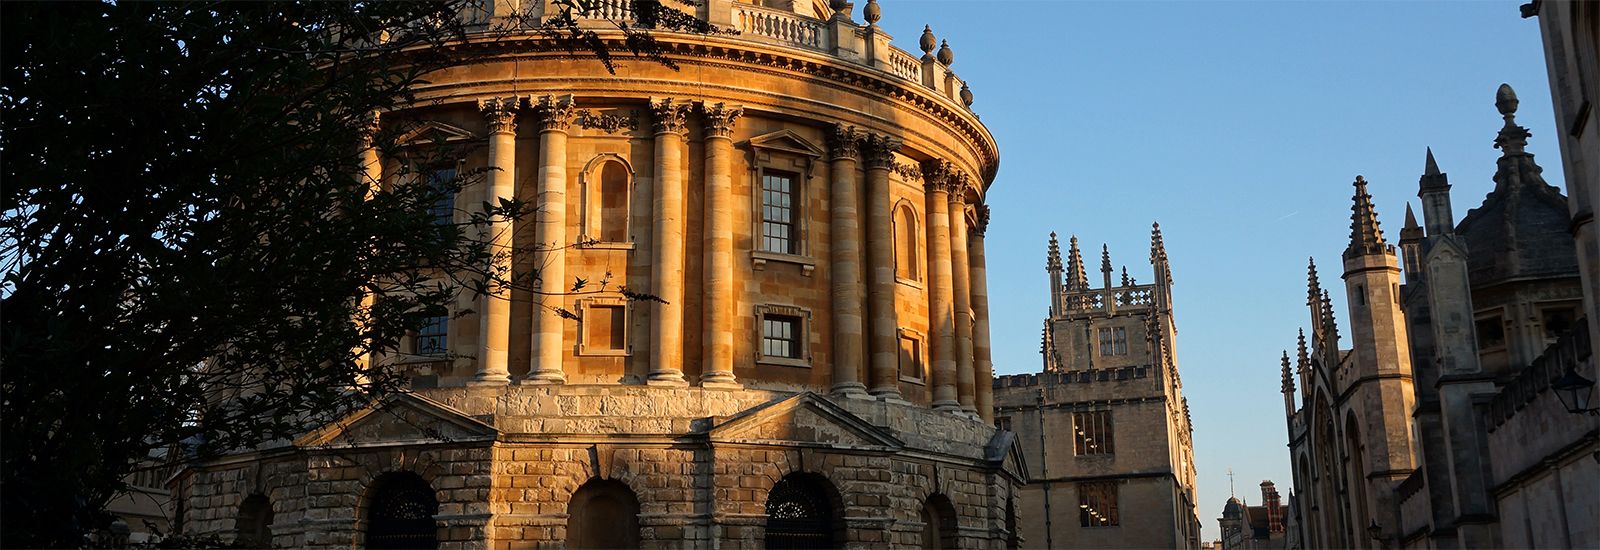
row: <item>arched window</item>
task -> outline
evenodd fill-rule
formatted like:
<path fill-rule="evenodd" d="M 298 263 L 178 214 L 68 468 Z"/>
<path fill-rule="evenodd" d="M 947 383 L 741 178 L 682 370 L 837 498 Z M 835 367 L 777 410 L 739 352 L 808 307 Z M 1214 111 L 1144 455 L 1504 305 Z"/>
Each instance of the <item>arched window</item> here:
<path fill-rule="evenodd" d="M 253 494 L 243 500 L 241 504 L 235 526 L 235 545 L 243 547 L 270 547 L 272 542 L 271 527 L 273 520 L 273 513 L 270 501 L 266 496 L 259 494 Z"/>
<path fill-rule="evenodd" d="M 956 512 L 952 502 L 944 495 L 936 493 L 928 497 L 921 510 L 921 518 L 924 524 L 922 539 L 922 547 L 926 549 L 953 549 L 958 547 Z"/>
<path fill-rule="evenodd" d="M 437 528 L 434 517 L 438 512 L 438 503 L 433 488 L 417 474 L 410 472 L 391 472 L 381 476 L 374 482 L 366 513 L 366 549 L 433 549 L 438 547 Z"/>
<path fill-rule="evenodd" d="M 613 153 L 603 153 L 590 161 L 582 173 L 582 234 L 585 239 L 597 244 L 621 244 L 631 242 L 629 219 L 633 171 L 622 157 Z"/>
<path fill-rule="evenodd" d="M 621 481 L 596 479 L 582 485 L 572 496 L 568 505 L 568 516 L 566 548 L 570 550 L 611 549 L 631 549 L 640 547 L 639 511 L 640 505 L 633 491 Z"/>
<path fill-rule="evenodd" d="M 1352 412 L 1346 418 L 1345 436 L 1347 441 L 1345 449 L 1348 463 L 1347 478 L 1349 484 L 1352 504 L 1350 524 L 1355 529 L 1366 529 L 1371 520 L 1368 516 L 1366 495 L 1367 483 L 1364 465 L 1366 451 L 1355 416 Z"/>
<path fill-rule="evenodd" d="M 792 473 L 779 480 L 771 489 L 766 505 L 767 519 L 765 541 L 765 548 L 772 550 L 839 548 L 842 537 L 837 513 L 836 498 L 832 485 L 820 475 L 804 473 Z"/>
<path fill-rule="evenodd" d="M 901 202 L 895 209 L 894 215 L 895 251 L 895 272 L 898 279 L 913 281 L 920 280 L 920 269 L 918 249 L 919 231 L 915 212 L 908 202 Z"/>

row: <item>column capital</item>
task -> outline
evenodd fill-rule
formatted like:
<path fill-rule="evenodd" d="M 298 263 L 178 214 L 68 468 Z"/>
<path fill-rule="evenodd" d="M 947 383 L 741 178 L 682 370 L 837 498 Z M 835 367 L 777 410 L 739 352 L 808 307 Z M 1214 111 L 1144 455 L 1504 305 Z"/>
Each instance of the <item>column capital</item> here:
<path fill-rule="evenodd" d="M 954 178 L 957 171 L 953 164 L 943 159 L 933 159 L 921 163 L 921 169 L 925 190 L 929 192 L 950 192 Z"/>
<path fill-rule="evenodd" d="M 970 233 L 980 239 L 984 237 L 990 217 L 990 208 L 985 204 L 979 203 L 975 205 L 976 222 L 971 228 Z"/>
<path fill-rule="evenodd" d="M 967 198 L 967 191 L 973 187 L 970 182 L 970 178 L 964 171 L 953 168 L 946 180 L 946 190 L 949 194 L 948 200 L 955 207 L 962 207 L 966 204 Z"/>
<path fill-rule="evenodd" d="M 516 130 L 516 118 L 519 102 L 518 98 L 508 97 L 484 99 L 479 101 L 479 107 L 488 124 L 488 130 L 490 134 L 514 134 Z"/>
<path fill-rule="evenodd" d="M 687 134 L 687 114 L 691 106 L 689 103 L 671 98 L 652 98 L 649 105 L 653 115 L 653 129 L 656 134 L 671 133 L 683 136 Z"/>
<path fill-rule="evenodd" d="M 381 111 L 373 110 L 366 115 L 361 122 L 363 126 L 361 130 L 361 136 L 365 147 L 370 147 L 381 128 Z"/>
<path fill-rule="evenodd" d="M 860 151 L 860 142 L 863 134 L 853 126 L 842 124 L 835 124 L 827 136 L 827 143 L 831 160 L 858 160 Z"/>
<path fill-rule="evenodd" d="M 894 154 L 903 146 L 903 141 L 896 137 L 883 134 L 874 134 L 868 133 L 862 138 L 868 169 L 879 168 L 891 170 L 894 166 Z"/>
<path fill-rule="evenodd" d="M 743 114 L 742 106 L 719 103 L 699 102 L 704 119 L 704 130 L 706 138 L 729 138 L 735 123 Z"/>
<path fill-rule="evenodd" d="M 538 116 L 540 131 L 568 131 L 576 115 L 575 103 L 572 95 L 529 96 L 528 104 Z"/>

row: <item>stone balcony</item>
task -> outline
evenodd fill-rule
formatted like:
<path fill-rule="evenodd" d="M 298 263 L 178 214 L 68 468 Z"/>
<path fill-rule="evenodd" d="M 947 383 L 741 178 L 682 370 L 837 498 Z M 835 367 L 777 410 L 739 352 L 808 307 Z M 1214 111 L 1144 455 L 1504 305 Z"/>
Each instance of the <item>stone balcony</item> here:
<path fill-rule="evenodd" d="M 873 22 L 862 24 L 852 20 L 849 6 L 825 19 L 799 12 L 808 7 L 820 12 L 829 8 L 808 0 L 794 0 L 795 9 L 783 9 L 727 0 L 706 0 L 698 6 L 687 6 L 698 19 L 738 33 L 730 38 L 823 55 L 859 66 L 873 69 L 899 80 L 917 85 L 960 106 L 969 112 L 973 97 L 967 83 L 952 72 L 953 53 L 946 47 L 935 53 L 933 33 L 925 32 L 919 41 L 925 53 L 920 57 L 892 45 L 892 38 Z M 482 32 L 533 31 L 562 8 L 558 0 L 470 0 L 461 18 L 470 28 Z M 602 31 L 633 19 L 632 0 L 572 0 L 585 10 L 575 14 L 582 26 Z M 669 36 L 677 33 L 652 31 Z"/>

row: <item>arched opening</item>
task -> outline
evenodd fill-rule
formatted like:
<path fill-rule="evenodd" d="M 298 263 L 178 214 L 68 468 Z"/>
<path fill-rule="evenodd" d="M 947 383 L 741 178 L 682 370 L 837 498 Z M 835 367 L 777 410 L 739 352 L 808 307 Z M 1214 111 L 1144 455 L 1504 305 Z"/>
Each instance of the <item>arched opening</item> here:
<path fill-rule="evenodd" d="M 568 516 L 566 548 L 570 550 L 611 549 L 632 549 L 640 547 L 639 511 L 640 507 L 637 497 L 627 485 L 619 481 L 595 479 L 586 483 L 573 493 L 568 505 Z"/>
<path fill-rule="evenodd" d="M 1006 548 L 1014 550 L 1021 547 L 1021 537 L 1018 528 L 1014 496 L 1008 496 L 1006 501 L 1005 522 L 1007 533 Z"/>
<path fill-rule="evenodd" d="M 240 506 L 235 526 L 235 545 L 243 547 L 268 547 L 272 545 L 271 525 L 273 521 L 273 513 L 270 501 L 266 496 L 259 494 L 253 494 L 243 500 Z"/>
<path fill-rule="evenodd" d="M 944 495 L 935 493 L 928 497 L 921 510 L 921 518 L 924 524 L 922 536 L 922 548 L 935 550 L 958 548 L 956 512 L 952 502 Z"/>
<path fill-rule="evenodd" d="M 629 242 L 628 228 L 629 172 L 621 162 L 611 161 L 603 165 L 600 178 L 599 217 L 599 225 L 596 238 L 604 242 Z"/>
<path fill-rule="evenodd" d="M 765 509 L 767 514 L 765 545 L 768 550 L 839 548 L 842 539 L 834 487 L 821 475 L 806 473 L 792 473 L 779 480 L 770 490 Z"/>
<path fill-rule="evenodd" d="M 909 203 L 903 202 L 895 208 L 894 218 L 895 248 L 895 272 L 897 278 L 905 280 L 920 280 L 920 273 L 917 249 L 919 236 L 915 213 Z"/>
<path fill-rule="evenodd" d="M 1359 435 L 1360 431 L 1353 413 L 1347 416 L 1345 432 L 1346 444 L 1345 448 L 1348 465 L 1348 483 L 1350 488 L 1351 516 L 1349 523 L 1351 529 L 1365 530 L 1370 522 L 1367 510 L 1366 491 L 1367 483 L 1364 466 L 1365 446 Z M 1365 541 L 1365 531 L 1358 531 L 1353 540 Z"/>
<path fill-rule="evenodd" d="M 366 513 L 366 549 L 434 549 L 438 547 L 437 528 L 434 517 L 438 512 L 438 502 L 432 487 L 415 472 L 391 472 L 381 476 L 373 483 Z"/>

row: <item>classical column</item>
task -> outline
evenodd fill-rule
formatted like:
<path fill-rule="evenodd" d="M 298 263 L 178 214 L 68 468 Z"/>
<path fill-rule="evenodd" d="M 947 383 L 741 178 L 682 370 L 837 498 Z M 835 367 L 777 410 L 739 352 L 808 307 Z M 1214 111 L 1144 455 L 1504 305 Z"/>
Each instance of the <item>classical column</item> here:
<path fill-rule="evenodd" d="M 979 415 L 986 422 L 993 422 L 993 379 L 992 352 L 989 330 L 989 315 L 986 276 L 986 262 L 984 250 L 984 237 L 990 214 L 987 205 L 977 204 L 976 208 L 977 222 L 971 229 L 968 255 L 968 263 L 970 275 L 970 292 L 974 318 L 972 329 L 974 360 L 975 392 L 975 404 Z"/>
<path fill-rule="evenodd" d="M 889 171 L 894 165 L 895 152 L 901 147 L 901 140 L 890 136 L 871 134 L 864 137 L 866 168 L 866 190 L 865 201 L 867 246 L 867 270 L 869 274 L 868 326 L 869 350 L 870 394 L 887 399 L 900 399 L 898 372 L 897 316 L 895 306 L 894 258 L 889 185 Z"/>
<path fill-rule="evenodd" d="M 367 188 L 366 197 L 370 201 L 381 189 L 384 173 L 384 166 L 379 151 L 375 145 L 376 135 L 380 128 L 379 112 L 374 111 L 367 123 L 358 154 L 361 171 L 359 176 Z M 381 362 L 381 354 L 373 349 L 358 358 L 360 368 L 364 370 Z M 361 311 L 370 311 L 375 302 L 375 296 L 370 292 L 364 292 L 361 302 Z M 364 373 L 358 377 L 358 384 L 365 384 L 369 381 Z"/>
<path fill-rule="evenodd" d="M 684 290 L 683 281 L 685 250 L 685 185 L 683 171 L 683 156 L 688 104 L 668 99 L 651 99 L 651 107 L 654 117 L 654 160 L 655 194 L 653 198 L 653 261 L 651 275 L 652 292 L 663 301 L 652 302 L 650 368 L 646 384 L 677 386 L 686 385 L 681 368 L 684 360 L 683 332 L 684 326 Z"/>
<path fill-rule="evenodd" d="M 488 255 L 485 276 L 484 292 L 478 299 L 479 334 L 477 352 L 477 371 L 470 384 L 499 385 L 509 383 L 508 352 L 510 305 L 507 285 L 510 277 L 511 219 L 504 216 L 495 216 L 487 223 L 477 227 L 476 237 L 486 243 Z M 488 161 L 484 201 L 496 205 L 501 198 L 510 199 L 514 193 L 516 119 L 519 100 L 515 98 L 494 98 L 480 101 L 479 106 L 486 120 L 488 135 Z"/>
<path fill-rule="evenodd" d="M 952 280 L 949 189 L 954 169 L 946 160 L 927 161 L 922 166 L 925 185 L 925 194 L 929 272 L 928 285 L 930 298 L 929 319 L 932 358 L 933 406 L 936 410 L 959 411 L 961 407 L 957 392 L 957 364 L 955 354 L 955 335 Z"/>
<path fill-rule="evenodd" d="M 533 255 L 534 267 L 537 271 L 532 322 L 532 361 L 526 382 L 537 384 L 564 383 L 565 377 L 562 367 L 564 319 L 555 312 L 564 306 L 566 289 L 565 252 L 569 243 L 566 237 L 567 133 L 575 113 L 572 96 L 544 96 L 532 101 L 539 117 L 540 131 L 540 152 L 536 199 L 534 212 L 536 239 Z M 504 174 L 508 181 L 511 176 L 509 170 Z"/>
<path fill-rule="evenodd" d="M 742 107 L 718 104 L 703 104 L 705 152 L 705 192 L 704 255 L 705 263 L 703 301 L 704 307 L 704 358 L 701 385 L 707 387 L 737 388 L 733 367 L 735 289 L 733 285 L 733 198 L 731 168 L 733 152 L 731 138 L 732 126 L 742 114 Z"/>
<path fill-rule="evenodd" d="M 948 186 L 950 263 L 952 275 L 951 281 L 954 313 L 954 346 L 958 400 L 963 410 L 972 413 L 976 413 L 973 341 L 973 327 L 971 308 L 966 209 L 967 176 L 958 170 L 950 175 Z"/>
<path fill-rule="evenodd" d="M 859 133 L 853 126 L 836 124 L 829 136 L 829 151 L 831 163 L 830 204 L 831 302 L 833 337 L 833 379 L 832 392 L 836 395 L 851 397 L 867 397 L 866 387 L 862 382 L 861 370 L 865 359 L 864 341 L 863 296 L 860 277 L 861 262 L 860 233 L 857 199 L 859 189 L 856 177 Z"/>

